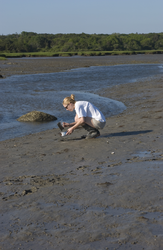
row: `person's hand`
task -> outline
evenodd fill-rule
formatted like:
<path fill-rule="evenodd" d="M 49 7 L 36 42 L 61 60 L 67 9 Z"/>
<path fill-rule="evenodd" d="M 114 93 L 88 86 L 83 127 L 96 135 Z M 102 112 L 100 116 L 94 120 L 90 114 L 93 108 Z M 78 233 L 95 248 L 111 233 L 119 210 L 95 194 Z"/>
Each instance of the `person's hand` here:
<path fill-rule="evenodd" d="M 68 129 L 66 135 L 70 135 L 73 131 L 73 128 L 72 127 Z"/>
<path fill-rule="evenodd" d="M 62 125 L 64 127 L 69 127 L 69 123 L 63 122 Z"/>

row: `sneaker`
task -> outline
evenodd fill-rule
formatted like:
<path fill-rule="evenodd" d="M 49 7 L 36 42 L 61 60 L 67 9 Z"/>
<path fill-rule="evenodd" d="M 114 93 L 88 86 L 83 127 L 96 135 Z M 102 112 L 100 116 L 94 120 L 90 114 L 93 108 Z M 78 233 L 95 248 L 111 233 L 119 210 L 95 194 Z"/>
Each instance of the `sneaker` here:
<path fill-rule="evenodd" d="M 82 134 L 81 139 L 85 139 L 87 136 L 88 135 L 83 135 Z"/>
<path fill-rule="evenodd" d="M 100 132 L 98 130 L 96 131 L 95 131 L 88 133 L 86 137 L 84 138 L 86 139 L 90 139 L 95 138 L 99 136 L 100 136 Z"/>

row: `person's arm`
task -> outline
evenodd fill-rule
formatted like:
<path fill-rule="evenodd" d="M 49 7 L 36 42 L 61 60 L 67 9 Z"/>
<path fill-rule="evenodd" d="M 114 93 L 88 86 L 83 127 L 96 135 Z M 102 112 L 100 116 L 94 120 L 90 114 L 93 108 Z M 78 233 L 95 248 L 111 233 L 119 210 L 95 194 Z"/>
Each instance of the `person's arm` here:
<path fill-rule="evenodd" d="M 70 128 L 67 130 L 67 135 L 70 135 L 74 130 L 85 122 L 85 121 L 84 117 L 82 117 L 78 119 L 78 122 L 74 122 L 74 125 Z"/>
<path fill-rule="evenodd" d="M 63 124 L 62 122 L 63 127 L 70 127 L 74 126 L 76 122 L 70 123 L 63 122 Z"/>

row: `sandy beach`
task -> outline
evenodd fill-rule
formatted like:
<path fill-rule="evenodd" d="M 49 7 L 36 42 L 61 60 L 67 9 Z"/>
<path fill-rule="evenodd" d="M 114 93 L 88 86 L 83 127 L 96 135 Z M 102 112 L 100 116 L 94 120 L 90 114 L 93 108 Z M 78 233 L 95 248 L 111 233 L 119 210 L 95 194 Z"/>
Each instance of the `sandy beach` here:
<path fill-rule="evenodd" d="M 48 130 L 43 132 L 0 142 L 0 208 L 1 212 L 0 249 L 5 250 L 13 249 L 70 250 L 163 250 L 163 108 L 162 104 L 163 90 L 163 75 L 135 83 L 127 83 L 104 91 L 98 94 L 123 102 L 127 108 L 123 113 L 107 118 L 106 126 L 101 132 L 101 136 L 95 139 L 85 140 L 80 137 L 86 132 L 82 129 L 77 129 L 71 136 L 60 137 L 59 129 Z M 136 55 L 132 56 L 89 57 L 45 59 L 10 59 L 0 62 L 1 69 L 0 74 L 6 77 L 16 74 L 28 74 L 58 72 L 73 68 L 103 65 L 112 65 L 136 63 L 163 63 L 163 55 Z"/>

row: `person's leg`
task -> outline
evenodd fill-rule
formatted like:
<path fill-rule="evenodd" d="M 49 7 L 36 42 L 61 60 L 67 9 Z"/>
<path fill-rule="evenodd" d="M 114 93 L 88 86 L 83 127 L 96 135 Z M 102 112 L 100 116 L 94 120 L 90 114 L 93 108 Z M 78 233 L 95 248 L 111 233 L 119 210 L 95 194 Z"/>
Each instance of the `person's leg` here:
<path fill-rule="evenodd" d="M 92 122 L 93 119 L 90 117 L 85 117 L 84 121 L 85 121 L 82 125 L 83 128 L 88 131 L 87 135 L 82 136 L 82 138 L 88 139 L 95 138 L 99 136 L 100 136 L 100 131 L 99 133 L 98 129 L 95 128 Z M 75 122 L 79 121 L 78 120 L 78 116 L 76 114 L 75 118 Z"/>
<path fill-rule="evenodd" d="M 86 117 L 85 122 L 86 123 L 82 126 L 90 133 L 87 134 L 86 139 L 95 138 L 99 136 L 100 136 L 100 134 L 99 129 L 103 129 L 106 123 L 107 122 L 101 122 L 93 118 L 93 119 L 89 117 Z"/>
<path fill-rule="evenodd" d="M 94 128 L 95 128 L 95 127 L 93 123 L 93 119 L 90 117 L 85 117 L 85 123 Z"/>
<path fill-rule="evenodd" d="M 82 124 L 82 126 L 86 124 L 94 128 L 95 128 L 92 121 L 93 119 L 90 117 L 85 117 L 84 119 L 85 123 Z M 75 122 L 79 121 L 77 120 L 79 119 L 77 113 L 75 117 Z"/>

